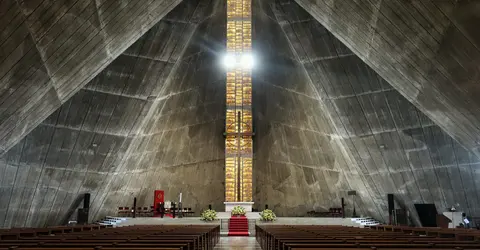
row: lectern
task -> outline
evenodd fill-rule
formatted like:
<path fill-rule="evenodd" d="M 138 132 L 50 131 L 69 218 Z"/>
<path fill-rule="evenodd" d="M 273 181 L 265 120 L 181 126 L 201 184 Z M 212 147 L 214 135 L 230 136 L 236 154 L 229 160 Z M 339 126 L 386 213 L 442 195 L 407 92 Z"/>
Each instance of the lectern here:
<path fill-rule="evenodd" d="M 437 214 L 436 217 L 436 222 L 438 227 L 443 228 L 449 228 L 449 223 L 453 221 L 444 215 L 442 214 Z"/>

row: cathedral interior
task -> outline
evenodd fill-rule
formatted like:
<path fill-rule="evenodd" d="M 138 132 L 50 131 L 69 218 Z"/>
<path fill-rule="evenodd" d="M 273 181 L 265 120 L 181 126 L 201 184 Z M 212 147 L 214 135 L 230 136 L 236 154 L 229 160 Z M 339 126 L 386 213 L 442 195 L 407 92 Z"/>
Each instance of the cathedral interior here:
<path fill-rule="evenodd" d="M 279 216 L 303 216 L 309 211 L 321 211 L 338 205 L 344 196 L 351 211 L 354 202 L 357 213 L 384 221 L 388 219 L 387 194 L 394 194 L 397 203 L 412 213 L 412 223 L 420 224 L 413 204 L 434 203 L 440 212 L 454 206 L 471 216 L 480 216 L 480 155 L 480 1 L 470 0 L 251 0 L 251 48 L 255 58 L 251 79 L 253 138 L 252 198 L 258 208 L 267 205 Z M 198 212 L 211 204 L 215 210 L 222 210 L 225 199 L 225 167 L 226 73 L 220 62 L 226 50 L 226 0 L 1 0 L 0 5 L 0 227 L 38 227 L 60 225 L 72 217 L 85 193 L 91 193 L 90 219 L 94 220 L 116 212 L 119 206 L 128 205 L 135 196 L 139 204 L 151 204 L 153 189 L 165 189 L 165 199 L 172 200 L 182 191 L 184 202 Z M 353 190 L 357 194 L 353 200 L 347 194 Z"/>

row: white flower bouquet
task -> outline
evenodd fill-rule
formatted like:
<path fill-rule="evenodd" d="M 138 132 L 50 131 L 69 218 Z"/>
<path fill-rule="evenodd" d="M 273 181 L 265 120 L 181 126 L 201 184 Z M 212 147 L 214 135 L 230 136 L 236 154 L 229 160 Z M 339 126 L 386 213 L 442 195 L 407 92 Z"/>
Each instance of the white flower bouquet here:
<path fill-rule="evenodd" d="M 264 221 L 274 221 L 276 220 L 276 216 L 274 212 L 273 211 L 269 209 L 267 209 L 263 210 L 260 214 L 261 220 Z"/>
<path fill-rule="evenodd" d="M 232 215 L 245 215 L 246 213 L 246 211 L 244 207 L 238 206 L 236 206 L 232 209 L 231 214 Z"/>
<path fill-rule="evenodd" d="M 217 216 L 217 214 L 215 210 L 208 209 L 208 210 L 203 211 L 201 215 L 201 220 L 207 221 L 211 221 L 216 220 Z"/>

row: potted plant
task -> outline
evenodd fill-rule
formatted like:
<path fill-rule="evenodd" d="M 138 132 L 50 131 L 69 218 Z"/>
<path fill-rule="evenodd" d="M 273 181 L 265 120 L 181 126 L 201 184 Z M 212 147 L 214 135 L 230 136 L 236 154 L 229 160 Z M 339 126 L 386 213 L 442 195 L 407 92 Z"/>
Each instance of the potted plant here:
<path fill-rule="evenodd" d="M 236 206 L 232 209 L 231 214 L 232 216 L 241 217 L 239 216 L 244 216 L 246 213 L 246 211 L 244 207 L 238 206 Z"/>
<path fill-rule="evenodd" d="M 217 214 L 215 210 L 208 209 L 208 210 L 203 211 L 201 215 L 201 220 L 206 221 L 206 222 L 213 221 L 217 219 Z"/>
<path fill-rule="evenodd" d="M 276 220 L 276 216 L 274 212 L 273 211 L 269 209 L 267 209 L 263 210 L 260 214 L 261 220 L 264 221 L 274 221 Z"/>

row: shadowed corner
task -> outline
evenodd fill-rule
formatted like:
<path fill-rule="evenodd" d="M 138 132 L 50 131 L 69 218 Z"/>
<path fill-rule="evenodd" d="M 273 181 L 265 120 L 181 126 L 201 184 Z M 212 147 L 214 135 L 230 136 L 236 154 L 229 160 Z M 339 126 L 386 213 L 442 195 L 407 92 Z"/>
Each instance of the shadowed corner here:
<path fill-rule="evenodd" d="M 76 220 L 76 215 L 77 210 L 82 202 L 84 201 L 85 195 L 86 194 L 79 194 L 72 204 L 71 205 L 66 211 L 66 213 L 61 221 L 62 221 L 62 225 L 67 225 L 68 223 L 72 218 L 72 217 L 75 218 L 74 220 Z"/>

